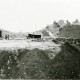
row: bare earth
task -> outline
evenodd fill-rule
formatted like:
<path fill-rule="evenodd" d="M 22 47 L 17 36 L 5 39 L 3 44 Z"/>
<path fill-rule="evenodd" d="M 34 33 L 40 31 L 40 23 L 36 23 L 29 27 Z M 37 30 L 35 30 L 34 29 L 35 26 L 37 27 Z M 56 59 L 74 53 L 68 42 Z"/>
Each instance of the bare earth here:
<path fill-rule="evenodd" d="M 58 47 L 61 45 L 53 43 L 52 41 L 40 42 L 33 41 L 27 40 L 0 40 L 0 48 L 1 50 L 4 49 L 2 50 L 7 49 L 15 49 L 24 48 L 31 49 L 38 48 L 43 50 L 56 48 L 57 50 L 61 48 Z"/>

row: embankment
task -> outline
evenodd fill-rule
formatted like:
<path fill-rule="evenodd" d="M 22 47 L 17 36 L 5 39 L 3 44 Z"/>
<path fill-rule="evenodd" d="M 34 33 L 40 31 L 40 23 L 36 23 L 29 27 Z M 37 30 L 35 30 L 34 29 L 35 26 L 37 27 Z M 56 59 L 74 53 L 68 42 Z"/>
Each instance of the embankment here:
<path fill-rule="evenodd" d="M 37 49 L 37 48 L 32 50 L 24 49 L 19 49 L 16 51 L 4 51 L 6 50 L 0 51 L 0 78 L 4 79 L 8 78 L 6 79 L 12 79 L 10 78 L 16 79 L 20 79 L 18 78 L 25 79 L 45 79 L 43 78 L 48 79 L 48 78 L 53 79 L 80 79 L 80 52 L 79 50 L 68 43 L 66 43 L 61 46 L 61 51 L 57 54 L 53 53 L 55 52 L 50 51 Z M 51 59 L 49 55 L 49 53 L 51 53 L 55 54 L 55 57 Z"/>

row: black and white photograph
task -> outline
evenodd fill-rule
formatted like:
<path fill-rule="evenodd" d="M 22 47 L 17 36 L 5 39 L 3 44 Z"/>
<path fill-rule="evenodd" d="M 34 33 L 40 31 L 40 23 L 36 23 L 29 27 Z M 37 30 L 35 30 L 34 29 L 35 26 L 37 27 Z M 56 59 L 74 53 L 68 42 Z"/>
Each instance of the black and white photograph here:
<path fill-rule="evenodd" d="M 37 79 L 46 80 L 57 80 L 61 79 L 70 80 L 74 79 L 75 80 L 80 79 L 80 8 L 80 0 L 0 0 L 0 79 L 20 79 L 33 80 Z"/>

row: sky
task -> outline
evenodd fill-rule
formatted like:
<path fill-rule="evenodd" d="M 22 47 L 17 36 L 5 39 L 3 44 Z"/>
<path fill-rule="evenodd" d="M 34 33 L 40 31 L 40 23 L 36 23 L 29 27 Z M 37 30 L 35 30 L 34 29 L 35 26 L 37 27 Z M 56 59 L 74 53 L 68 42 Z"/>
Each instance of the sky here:
<path fill-rule="evenodd" d="M 80 0 L 0 0 L 0 29 L 3 29 L 14 32 L 31 32 L 42 29 L 48 25 L 53 23 L 55 19 L 55 21 L 61 20 L 65 20 L 63 21 L 70 20 L 68 21 L 72 22 L 76 19 L 78 19 L 80 22 L 80 9 L 79 11 L 80 5 Z"/>

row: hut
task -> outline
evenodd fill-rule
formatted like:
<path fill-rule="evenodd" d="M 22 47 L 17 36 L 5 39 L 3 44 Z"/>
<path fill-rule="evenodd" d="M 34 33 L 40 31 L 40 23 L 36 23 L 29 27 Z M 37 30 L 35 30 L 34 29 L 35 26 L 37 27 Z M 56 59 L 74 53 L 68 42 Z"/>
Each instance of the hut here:
<path fill-rule="evenodd" d="M 28 34 L 28 38 L 41 38 L 41 35 L 33 34 Z"/>

